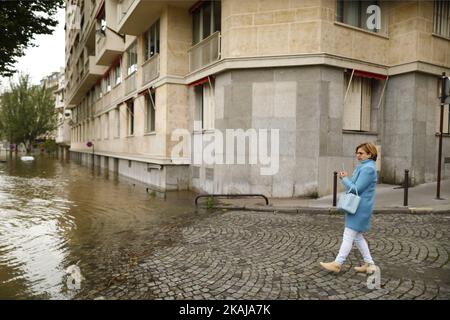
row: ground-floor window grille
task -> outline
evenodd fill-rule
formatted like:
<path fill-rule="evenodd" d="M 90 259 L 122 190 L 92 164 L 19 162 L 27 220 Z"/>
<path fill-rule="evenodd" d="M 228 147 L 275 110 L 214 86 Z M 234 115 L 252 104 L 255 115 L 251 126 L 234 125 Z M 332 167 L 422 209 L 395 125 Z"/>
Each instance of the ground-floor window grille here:
<path fill-rule="evenodd" d="M 149 92 L 146 96 L 146 114 L 145 131 L 149 133 L 150 132 L 154 132 L 155 130 L 156 107 L 156 95 L 154 90 L 149 90 Z"/>
<path fill-rule="evenodd" d="M 195 116 L 194 118 L 197 124 L 194 126 L 194 130 L 207 130 L 214 129 L 215 109 L 214 86 L 213 80 L 209 79 L 205 82 L 196 86 L 195 87 Z"/>
<path fill-rule="evenodd" d="M 345 83 L 344 90 L 345 88 L 343 115 L 343 130 L 370 131 L 371 97 L 372 99 L 372 85 L 373 79 L 356 76 L 353 76 L 349 73 L 345 73 Z"/>

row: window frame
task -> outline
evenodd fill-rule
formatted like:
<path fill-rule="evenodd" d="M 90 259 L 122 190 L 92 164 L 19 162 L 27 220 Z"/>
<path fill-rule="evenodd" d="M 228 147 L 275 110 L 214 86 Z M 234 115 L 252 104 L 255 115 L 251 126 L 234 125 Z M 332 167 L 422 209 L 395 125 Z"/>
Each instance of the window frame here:
<path fill-rule="evenodd" d="M 353 75 L 353 79 L 350 73 L 344 73 L 344 97 L 342 113 L 342 128 L 344 131 L 371 132 L 372 108 L 373 108 L 372 103 L 374 84 L 374 79 Z M 355 105 L 352 106 L 349 100 L 350 90 L 355 83 L 355 78 L 358 83 L 359 87 L 358 89 L 359 93 L 357 97 L 356 97 L 359 101 L 359 117 L 358 124 L 357 128 L 351 127 L 346 127 L 346 123 L 348 118 L 348 112 L 354 112 Z M 352 83 L 350 86 L 349 91 L 346 98 L 345 93 L 349 85 L 350 79 Z M 364 92 L 370 91 L 369 92 L 368 98 L 364 99 Z M 367 108 L 364 103 L 365 101 L 367 104 L 367 100 L 369 104 Z"/>
<path fill-rule="evenodd" d="M 122 81 L 122 77 L 121 62 L 119 62 L 114 68 L 114 86 L 115 86 L 119 85 Z"/>
<path fill-rule="evenodd" d="M 145 116 L 145 133 L 152 133 L 156 132 L 156 90 L 150 90 L 150 93 L 147 92 L 145 96 L 146 109 Z M 152 110 L 154 110 L 152 112 L 148 112 Z"/>
<path fill-rule="evenodd" d="M 144 62 L 148 60 L 160 52 L 160 19 L 157 19 L 144 34 L 144 43 L 143 50 Z M 151 40 L 154 40 L 154 51 L 152 54 L 150 51 L 151 45 Z"/>
<path fill-rule="evenodd" d="M 134 136 L 135 132 L 135 114 L 134 116 L 135 110 L 134 101 L 132 100 L 126 102 L 127 114 L 127 135 L 130 136 Z"/>
<path fill-rule="evenodd" d="M 221 30 L 221 25 L 222 21 L 221 16 L 221 1 L 219 0 L 217 1 L 205 1 L 197 8 L 191 11 L 192 19 L 192 46 L 196 45 L 216 32 Z M 204 13 L 207 7 L 210 7 L 209 32 L 205 34 L 204 30 Z M 196 18 L 198 15 L 198 30 L 196 30 Z M 220 11 L 218 16 L 216 10 Z"/>
<path fill-rule="evenodd" d="M 438 0 L 440 1 L 435 0 L 433 3 L 433 33 L 440 36 L 450 39 L 450 0 Z M 445 27 L 445 21 L 447 21 L 447 25 Z M 445 14 L 448 15 L 445 20 Z"/>
<path fill-rule="evenodd" d="M 127 50 L 127 76 L 128 76 L 136 72 L 137 70 L 137 64 L 138 60 L 137 53 L 137 41 L 134 41 Z M 134 55 L 135 59 L 131 59 Z"/>
<path fill-rule="evenodd" d="M 347 25 L 351 27 L 360 29 L 364 31 L 376 34 L 387 35 L 387 27 L 382 14 L 381 28 L 380 30 L 376 29 L 372 30 L 368 29 L 365 24 L 366 20 L 363 21 L 362 10 L 362 2 L 370 2 L 366 8 L 370 5 L 376 5 L 381 8 L 380 0 L 336 0 L 335 13 L 335 21 L 342 24 Z M 357 2 L 358 6 L 357 11 L 358 12 L 357 19 L 358 20 L 357 25 L 353 24 L 348 21 L 349 11 L 349 4 Z"/>

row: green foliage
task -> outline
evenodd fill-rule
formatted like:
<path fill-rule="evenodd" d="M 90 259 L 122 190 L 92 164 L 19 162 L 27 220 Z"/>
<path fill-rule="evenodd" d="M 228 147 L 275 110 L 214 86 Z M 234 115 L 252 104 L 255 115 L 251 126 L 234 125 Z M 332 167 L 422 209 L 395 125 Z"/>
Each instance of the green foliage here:
<path fill-rule="evenodd" d="M 52 153 L 57 151 L 57 149 L 58 145 L 56 144 L 55 140 L 51 139 L 48 139 L 41 143 L 40 147 L 46 151 L 48 153 Z"/>
<path fill-rule="evenodd" d="M 23 143 L 29 153 L 32 144 L 38 137 L 47 134 L 56 129 L 57 121 L 57 117 L 54 105 L 54 96 L 50 89 L 37 85 L 31 85 L 28 75 L 21 74 L 17 84 L 10 82 L 10 90 L 3 93 L 0 99 L 0 135 L 11 143 L 19 144 Z"/>
<path fill-rule="evenodd" d="M 213 209 L 215 205 L 215 202 L 213 197 L 208 197 L 207 200 L 206 205 L 208 210 L 209 209 Z"/>
<path fill-rule="evenodd" d="M 24 50 L 30 46 L 35 46 L 32 42 L 34 35 L 41 34 L 53 34 L 53 27 L 57 26 L 58 21 L 52 16 L 56 14 L 58 8 L 63 7 L 64 0 L 29 0 L 7 1 L 0 1 L 0 24 L 2 28 L 0 35 L 0 76 L 11 76 L 15 71 L 13 67 L 17 58 L 24 55 Z"/>

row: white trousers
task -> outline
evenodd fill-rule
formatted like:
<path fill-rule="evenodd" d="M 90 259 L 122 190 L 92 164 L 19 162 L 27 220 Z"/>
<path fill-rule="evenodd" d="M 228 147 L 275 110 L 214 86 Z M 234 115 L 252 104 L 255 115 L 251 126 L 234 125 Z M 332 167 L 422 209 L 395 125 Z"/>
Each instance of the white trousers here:
<path fill-rule="evenodd" d="M 349 228 L 344 228 L 343 240 L 339 252 L 335 260 L 336 263 L 342 265 L 345 261 L 352 248 L 353 243 L 354 241 L 360 252 L 363 257 L 365 263 L 373 264 L 374 263 L 370 253 L 368 245 L 366 241 L 361 233 Z"/>

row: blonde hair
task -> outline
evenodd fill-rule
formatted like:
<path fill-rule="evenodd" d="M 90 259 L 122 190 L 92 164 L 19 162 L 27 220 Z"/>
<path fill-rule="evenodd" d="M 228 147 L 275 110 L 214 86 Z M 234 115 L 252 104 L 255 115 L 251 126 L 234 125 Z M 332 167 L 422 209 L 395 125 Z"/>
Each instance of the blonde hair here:
<path fill-rule="evenodd" d="M 370 158 L 375 161 L 377 160 L 378 153 L 375 145 L 369 142 L 365 142 L 357 146 L 355 151 L 357 152 L 360 148 L 364 150 L 366 153 L 371 155 Z"/>

